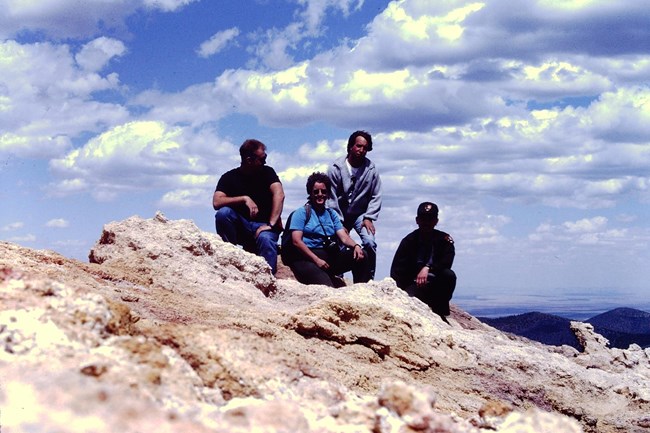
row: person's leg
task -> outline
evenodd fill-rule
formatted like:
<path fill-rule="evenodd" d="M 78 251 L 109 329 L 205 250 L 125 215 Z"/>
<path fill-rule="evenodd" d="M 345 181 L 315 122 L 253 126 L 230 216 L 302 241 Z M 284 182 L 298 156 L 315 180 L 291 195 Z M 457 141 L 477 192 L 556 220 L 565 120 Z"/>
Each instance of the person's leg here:
<path fill-rule="evenodd" d="M 371 270 L 370 262 L 370 258 L 366 255 L 362 260 L 353 260 L 352 268 L 353 280 L 354 283 L 365 283 L 373 279 L 374 275 L 374 270 L 375 269 Z"/>
<path fill-rule="evenodd" d="M 435 275 L 429 274 L 427 285 L 430 287 L 428 304 L 435 313 L 443 317 L 450 314 L 449 304 L 454 292 L 457 278 L 454 272 L 450 269 L 446 269 L 436 273 Z"/>
<path fill-rule="evenodd" d="M 368 279 L 373 279 L 375 274 L 376 264 L 376 254 L 377 246 L 374 234 L 370 233 L 363 225 L 363 216 L 359 216 L 354 222 L 354 229 L 358 234 L 361 240 L 361 245 L 367 258 L 367 265 L 370 278 Z M 359 276 L 359 280 L 363 277 Z"/>
<path fill-rule="evenodd" d="M 325 271 L 320 268 L 310 260 L 303 257 L 301 257 L 291 263 L 290 267 L 296 278 L 301 284 L 320 284 L 332 287 L 334 287 L 334 283 L 330 275 Z M 324 259 L 325 253 L 321 250 L 314 249 L 316 250 L 312 250 L 316 255 Z"/>
<path fill-rule="evenodd" d="M 238 235 L 241 231 L 243 225 L 241 216 L 230 207 L 222 207 L 215 213 L 215 225 L 217 234 L 221 237 L 223 241 L 237 245 L 242 243 Z"/>
<path fill-rule="evenodd" d="M 328 260 L 332 265 L 332 273 L 335 275 L 343 275 L 345 272 L 352 271 L 354 283 L 367 282 L 371 279 L 367 256 L 358 261 L 354 259 L 354 253 L 353 249 L 346 248 L 341 250 L 333 260 Z"/>
<path fill-rule="evenodd" d="M 415 297 L 423 302 L 428 305 L 428 300 L 426 295 L 428 287 L 427 284 L 419 288 L 415 282 L 408 286 L 403 289 L 410 297 Z"/>
<path fill-rule="evenodd" d="M 215 223 L 217 234 L 225 241 L 237 245 L 241 245 L 247 251 L 259 255 L 264 258 L 271 268 L 274 275 L 277 269 L 277 243 L 279 236 L 277 233 L 270 231 L 261 232 L 257 239 L 255 239 L 255 234 L 258 227 L 263 224 L 249 221 L 240 215 L 230 207 L 221 207 L 215 215 Z"/>
<path fill-rule="evenodd" d="M 261 231 L 256 241 L 257 254 L 264 258 L 272 269 L 273 276 L 275 275 L 277 270 L 277 266 L 278 244 L 279 234 L 271 230 Z"/>

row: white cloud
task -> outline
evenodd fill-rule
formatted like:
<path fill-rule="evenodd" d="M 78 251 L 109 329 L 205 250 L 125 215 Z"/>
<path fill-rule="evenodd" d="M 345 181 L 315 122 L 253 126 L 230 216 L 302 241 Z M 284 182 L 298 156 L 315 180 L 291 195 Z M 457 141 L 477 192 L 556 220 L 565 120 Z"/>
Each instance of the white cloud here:
<path fill-rule="evenodd" d="M 632 233 L 628 227 L 609 227 L 609 219 L 603 216 L 596 216 L 589 218 L 585 218 L 575 221 L 566 221 L 560 224 L 554 225 L 547 222 L 539 225 L 536 229 L 534 233 L 529 236 L 529 240 L 534 243 L 544 243 L 550 246 L 558 246 L 564 244 L 568 245 L 574 248 L 576 245 L 593 246 L 613 245 L 617 244 L 622 245 L 627 243 L 630 252 L 639 248 L 632 246 L 632 241 L 640 235 Z"/>
<path fill-rule="evenodd" d="M 204 189 L 183 189 L 179 190 L 175 190 L 165 193 L 158 203 L 159 206 L 164 207 L 208 207 L 212 197 L 208 190 Z"/>
<path fill-rule="evenodd" d="M 216 91 L 213 84 L 206 83 L 191 86 L 179 93 L 173 94 L 166 94 L 159 91 L 152 90 L 144 92 L 133 99 L 132 103 L 150 108 L 144 117 L 148 119 L 174 124 L 178 123 L 199 126 L 206 124 L 222 117 L 231 110 L 233 101 L 230 95 Z"/>
<path fill-rule="evenodd" d="M 33 242 L 37 240 L 36 236 L 32 234 L 27 234 L 23 236 L 15 236 L 8 239 L 8 241 L 18 243 L 28 243 Z"/>
<path fill-rule="evenodd" d="M 70 138 L 63 136 L 56 137 L 38 136 L 21 136 L 10 133 L 6 133 L 0 136 L 0 155 L 5 153 L 15 155 L 19 157 L 32 158 L 43 158 L 45 159 L 58 156 L 71 147 Z"/>
<path fill-rule="evenodd" d="M 240 32 L 238 28 L 234 27 L 214 34 L 209 40 L 202 43 L 197 52 L 200 57 L 207 58 L 221 51 L 232 41 L 238 36 Z"/>
<path fill-rule="evenodd" d="M 605 217 L 600 216 L 589 219 L 585 219 L 579 220 L 575 222 L 565 222 L 563 225 L 565 229 L 568 233 L 591 233 L 603 230 L 606 226 L 608 221 Z"/>
<path fill-rule="evenodd" d="M 363 6 L 364 0 L 297 0 L 297 3 L 304 8 L 296 12 L 296 20 L 290 23 L 283 28 L 274 28 L 255 34 L 256 43 L 247 50 L 254 55 L 256 61 L 273 70 L 277 70 L 291 67 L 294 61 L 294 54 L 302 48 L 305 42 L 319 37 L 324 33 L 323 21 L 329 11 L 341 12 L 344 17 L 348 16 L 351 8 L 355 11 Z"/>
<path fill-rule="evenodd" d="M 253 60 L 191 85 L 178 93 L 166 93 L 164 81 L 124 103 L 107 103 L 108 95 L 128 95 L 128 83 L 110 69 L 115 59 L 127 66 L 131 39 L 101 37 L 76 44 L 0 42 L 0 153 L 26 158 L 54 158 L 49 167 L 56 180 L 37 183 L 46 176 L 36 167 L 29 185 L 45 185 L 46 194 L 91 194 L 96 200 L 110 200 L 148 191 L 147 204 L 209 213 L 211 194 L 219 174 L 239 164 L 236 144 L 244 133 L 266 135 L 281 144 L 269 148 L 269 163 L 279 172 L 287 193 L 287 211 L 304 203 L 304 181 L 312 171 L 325 170 L 334 158 L 344 154 L 345 131 L 368 129 L 375 139 L 375 150 L 369 154 L 383 175 L 385 203 L 377 228 L 383 261 L 404 234 L 414 228 L 414 210 L 420 200 L 431 199 L 441 204 L 441 228 L 450 232 L 456 240 L 463 285 L 479 267 L 498 284 L 503 283 L 494 271 L 494 257 L 506 268 L 531 270 L 531 275 L 571 276 L 576 265 L 593 266 L 604 245 L 633 260 L 647 257 L 648 236 L 642 212 L 634 207 L 650 202 L 650 89 L 646 81 L 650 68 L 647 49 L 649 13 L 643 2 L 587 2 L 566 11 L 557 3 L 523 0 L 524 15 L 506 2 L 434 2 L 427 0 L 394 1 L 368 25 L 354 16 L 347 24 L 368 30 L 358 41 L 344 41 L 328 52 L 322 49 L 339 35 L 326 29 L 328 24 L 362 6 L 362 0 L 296 0 L 295 14 L 282 18 L 283 27 L 259 27 L 255 34 L 245 33 L 245 23 L 230 21 L 198 50 L 199 55 L 209 57 L 235 43 L 246 43 Z M 111 36 L 138 7 L 177 11 L 190 1 L 138 1 L 90 2 L 82 13 L 71 0 L 33 2 L 0 2 L 0 34 L 13 34 L 19 29 L 42 30 L 45 35 L 95 38 L 99 21 Z M 553 267 L 561 261 L 565 275 Z"/>
<path fill-rule="evenodd" d="M 472 58 L 463 58 L 467 44 L 484 48 L 486 43 L 475 39 L 481 23 L 505 31 L 500 22 L 494 22 L 495 4 L 469 4 L 465 7 L 416 0 L 395 2 L 370 25 L 368 36 L 361 39 L 352 51 L 344 47 L 320 54 L 307 61 L 292 63 L 285 49 L 304 34 L 301 25 L 287 26 L 284 33 L 268 36 L 279 45 L 272 55 L 278 62 L 291 65 L 275 71 L 229 70 L 218 77 L 214 84 L 195 85 L 176 95 L 150 91 L 137 97 L 138 102 L 153 108 L 146 116 L 173 124 L 180 122 L 197 125 L 228 113 L 228 106 L 255 117 L 265 125 L 294 127 L 322 121 L 345 129 L 368 129 L 377 137 L 380 151 L 370 154 L 391 184 L 409 190 L 426 189 L 451 201 L 456 194 L 475 201 L 485 196 L 521 203 L 538 202 L 547 206 L 586 209 L 611 207 L 623 196 L 647 194 L 649 181 L 644 168 L 650 165 L 648 104 L 650 88 L 618 85 L 614 91 L 604 70 L 595 68 L 600 65 L 572 52 L 546 54 L 543 48 L 535 58 L 515 49 L 506 59 L 498 46 L 484 52 L 472 52 Z M 281 164 L 282 175 L 294 180 L 312 169 L 327 163 L 342 151 L 318 144 L 303 145 L 292 165 Z M 603 95 L 586 107 L 554 107 L 530 111 L 525 102 L 595 93 Z M 442 28 L 457 25 L 469 27 L 455 43 L 440 33 Z M 320 22 L 321 12 L 335 4 L 326 2 L 302 3 L 314 11 L 313 22 Z M 620 72 L 639 63 L 638 56 L 621 59 L 614 65 Z M 451 45 L 460 58 L 446 59 L 443 50 Z M 483 35 L 502 46 L 503 34 Z M 410 62 L 400 63 L 390 56 L 408 54 Z M 499 11 L 506 20 L 513 18 L 510 11 Z M 404 28 L 408 22 L 418 23 L 420 27 Z M 439 44 L 422 41 L 439 37 Z M 618 141 L 634 137 L 635 143 Z M 387 43 L 393 37 L 398 44 Z M 340 11 L 347 2 L 339 3 Z"/>
<path fill-rule="evenodd" d="M 2 226 L 0 229 L 0 231 L 12 231 L 20 229 L 20 228 L 24 227 L 24 223 L 22 222 L 15 222 Z"/>
<path fill-rule="evenodd" d="M 72 150 L 63 158 L 55 159 L 50 162 L 51 170 L 61 179 L 48 188 L 54 194 L 66 194 L 87 192 L 101 200 L 112 200 L 125 193 L 164 188 L 183 189 L 181 190 L 213 187 L 214 172 L 220 172 L 238 160 L 238 153 L 231 144 L 218 140 L 208 131 L 190 129 L 154 121 L 133 121 L 113 128 L 88 141 L 83 147 Z M 167 203 L 179 196 L 172 194 L 165 199 Z M 218 167 L 214 167 L 214 160 L 219 160 Z"/>
<path fill-rule="evenodd" d="M 164 11 L 174 11 L 183 7 L 193 2 L 199 0 L 142 0 L 145 5 L 149 7 L 160 9 Z"/>
<path fill-rule="evenodd" d="M 364 0 L 297 0 L 298 4 L 302 5 L 306 8 L 299 14 L 307 30 L 307 34 L 317 34 L 320 30 L 322 22 L 329 9 L 341 11 L 346 18 L 349 15 L 351 7 L 354 11 L 359 9 L 364 5 Z"/>
<path fill-rule="evenodd" d="M 75 59 L 84 70 L 94 72 L 99 71 L 114 57 L 123 55 L 126 51 L 126 47 L 121 41 L 104 37 L 100 37 L 84 45 L 79 53 L 76 54 Z"/>
<path fill-rule="evenodd" d="M 141 8 L 173 12 L 197 0 L 113 0 L 109 1 L 91 0 L 84 2 L 82 8 L 78 0 L 42 0 L 36 1 L 14 0 L 0 0 L 0 38 L 9 38 L 24 30 L 39 32 L 58 38 L 79 38 L 93 36 L 102 29 L 124 31 L 126 18 Z"/>
<path fill-rule="evenodd" d="M 45 225 L 46 227 L 55 228 L 65 228 L 69 226 L 69 222 L 67 220 L 60 218 L 56 218 L 58 219 L 52 219 L 48 221 Z"/>
<path fill-rule="evenodd" d="M 126 118 L 129 114 L 124 107 L 114 104 L 95 101 L 92 97 L 95 92 L 119 90 L 119 78 L 113 73 L 103 76 L 95 72 L 83 70 L 76 67 L 74 57 L 68 46 L 48 43 L 22 44 L 10 40 L 0 42 L 0 122 L 0 150 L 23 156 L 51 157 L 67 149 L 72 138 L 83 132 L 94 131 Z M 100 41 L 97 45 L 112 45 L 113 41 Z M 108 52 L 103 59 L 113 55 Z"/>

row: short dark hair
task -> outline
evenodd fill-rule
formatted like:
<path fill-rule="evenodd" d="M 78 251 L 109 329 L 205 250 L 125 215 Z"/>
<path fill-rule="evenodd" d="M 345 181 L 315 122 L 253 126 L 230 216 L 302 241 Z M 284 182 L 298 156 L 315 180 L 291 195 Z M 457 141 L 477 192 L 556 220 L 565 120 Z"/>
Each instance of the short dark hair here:
<path fill-rule="evenodd" d="M 327 174 L 320 172 L 314 172 L 307 178 L 306 188 L 309 199 L 315 183 L 324 183 L 327 190 L 328 199 L 331 195 L 331 181 Z"/>
<path fill-rule="evenodd" d="M 367 152 L 372 151 L 372 139 L 371 134 L 367 132 L 362 130 L 358 130 L 358 131 L 353 132 L 348 139 L 347 148 L 348 153 L 355 144 L 356 138 L 360 136 L 364 138 L 367 141 L 368 145 Z"/>
<path fill-rule="evenodd" d="M 242 162 L 247 158 L 255 156 L 255 152 L 261 147 L 266 151 L 266 145 L 260 141 L 255 139 L 248 139 L 244 141 L 239 150 Z"/>

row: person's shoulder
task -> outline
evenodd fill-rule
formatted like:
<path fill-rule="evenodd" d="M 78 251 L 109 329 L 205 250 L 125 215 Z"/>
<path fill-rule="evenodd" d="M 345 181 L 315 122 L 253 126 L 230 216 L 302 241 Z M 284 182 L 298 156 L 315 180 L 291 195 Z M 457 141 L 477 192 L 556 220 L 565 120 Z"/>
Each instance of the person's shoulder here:
<path fill-rule="evenodd" d="M 435 235 L 438 240 L 449 243 L 450 244 L 454 244 L 454 241 L 451 235 L 445 232 L 435 229 L 434 232 Z"/>
<path fill-rule="evenodd" d="M 374 162 L 370 159 L 366 157 L 365 159 L 365 163 L 368 170 L 371 170 L 375 172 L 377 171 L 377 168 Z"/>
<path fill-rule="evenodd" d="M 305 219 L 306 221 L 307 210 L 305 206 L 301 206 L 290 213 L 291 220 L 292 226 L 295 221 L 306 222 Z"/>
<path fill-rule="evenodd" d="M 312 210 L 309 206 L 305 205 L 302 205 L 294 210 L 292 213 L 296 215 L 298 215 L 304 217 L 307 215 L 307 212 L 311 213 L 313 211 Z"/>
<path fill-rule="evenodd" d="M 262 169 L 263 177 L 267 179 L 272 182 L 281 182 L 276 172 L 272 167 L 268 166 L 263 166 Z"/>
<path fill-rule="evenodd" d="M 403 241 L 413 241 L 418 239 L 419 233 L 417 229 L 407 234 L 403 239 Z"/>
<path fill-rule="evenodd" d="M 239 182 L 240 176 L 238 167 L 233 169 L 229 170 L 221 175 L 218 181 L 217 185 L 217 189 L 222 188 L 229 188 L 229 186 Z"/>
<path fill-rule="evenodd" d="M 330 166 L 331 168 L 335 168 L 340 169 L 343 167 L 344 167 L 347 156 L 342 156 L 335 159 Z"/>
<path fill-rule="evenodd" d="M 223 173 L 221 177 L 229 177 L 233 176 L 238 175 L 240 171 L 238 166 Z"/>
<path fill-rule="evenodd" d="M 329 214 L 333 221 L 340 220 L 340 218 L 337 212 L 333 208 L 327 207 L 326 210 Z"/>

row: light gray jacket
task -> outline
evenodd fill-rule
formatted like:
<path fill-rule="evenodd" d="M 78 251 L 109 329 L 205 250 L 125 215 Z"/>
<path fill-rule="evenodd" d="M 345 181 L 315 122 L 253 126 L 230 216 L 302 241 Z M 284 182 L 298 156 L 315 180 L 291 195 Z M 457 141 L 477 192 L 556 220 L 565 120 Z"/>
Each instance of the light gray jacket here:
<path fill-rule="evenodd" d="M 352 182 L 346 164 L 346 156 L 335 160 L 328 170 L 328 175 L 332 183 L 331 197 L 328 201 L 327 205 L 338 213 L 346 226 L 353 223 L 360 216 L 374 221 L 378 218 L 382 203 L 381 180 L 373 162 L 365 157 L 364 163 L 357 172 L 357 179 L 350 198 L 347 196 Z"/>

